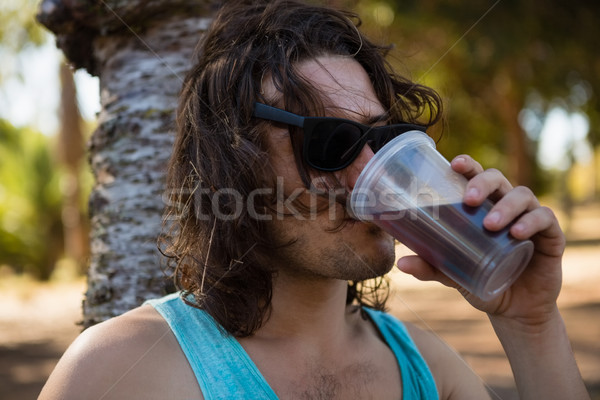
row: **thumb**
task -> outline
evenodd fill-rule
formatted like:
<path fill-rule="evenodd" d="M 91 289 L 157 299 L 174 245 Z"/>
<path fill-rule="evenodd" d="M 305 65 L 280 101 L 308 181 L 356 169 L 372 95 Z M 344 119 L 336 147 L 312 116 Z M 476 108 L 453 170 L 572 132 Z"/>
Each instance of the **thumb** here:
<path fill-rule="evenodd" d="M 420 257 L 416 255 L 411 255 L 400 258 L 397 262 L 397 267 L 403 272 L 409 274 L 422 281 L 437 281 L 449 287 L 458 288 L 458 284 Z"/>

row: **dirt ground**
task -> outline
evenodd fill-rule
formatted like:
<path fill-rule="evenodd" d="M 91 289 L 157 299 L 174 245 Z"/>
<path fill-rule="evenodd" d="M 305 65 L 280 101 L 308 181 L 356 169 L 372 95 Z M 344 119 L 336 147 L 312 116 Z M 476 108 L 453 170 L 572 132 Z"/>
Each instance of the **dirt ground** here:
<path fill-rule="evenodd" d="M 42 285 L 30 282 L 20 282 L 14 279 L 4 280 L 0 277 L 0 398 L 6 400 L 34 399 L 61 355 L 81 329 L 75 323 L 81 319 L 80 305 L 85 287 L 83 280 Z M 493 399 L 511 400 L 517 398 L 509 365 L 486 317 L 473 309 L 454 291 L 432 283 L 419 282 L 398 272 L 391 274 L 394 291 L 389 304 L 393 314 L 434 332 L 458 351 L 487 385 Z M 600 246 L 587 240 L 580 240 L 567 248 L 565 256 L 563 289 L 559 301 L 580 369 L 593 399 L 600 399 L 600 264 Z"/>

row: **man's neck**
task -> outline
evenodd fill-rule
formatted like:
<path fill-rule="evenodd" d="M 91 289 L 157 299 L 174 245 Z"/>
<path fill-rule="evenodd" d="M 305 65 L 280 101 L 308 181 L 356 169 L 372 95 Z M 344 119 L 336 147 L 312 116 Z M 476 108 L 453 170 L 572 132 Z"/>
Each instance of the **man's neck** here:
<path fill-rule="evenodd" d="M 272 340 L 298 340 L 307 345 L 322 346 L 329 346 L 332 341 L 340 341 L 352 334 L 355 317 L 349 313 L 346 305 L 347 291 L 347 282 L 342 280 L 319 278 L 303 278 L 279 274 L 273 283 L 272 311 L 268 319 L 257 333 L 258 337 L 268 338 Z"/>
<path fill-rule="evenodd" d="M 282 398 L 401 398 L 400 375 L 396 360 L 391 351 L 380 339 L 374 327 L 346 306 L 347 282 L 343 280 L 309 278 L 279 274 L 273 283 L 272 313 L 262 327 L 252 336 L 238 340 L 277 395 Z"/>

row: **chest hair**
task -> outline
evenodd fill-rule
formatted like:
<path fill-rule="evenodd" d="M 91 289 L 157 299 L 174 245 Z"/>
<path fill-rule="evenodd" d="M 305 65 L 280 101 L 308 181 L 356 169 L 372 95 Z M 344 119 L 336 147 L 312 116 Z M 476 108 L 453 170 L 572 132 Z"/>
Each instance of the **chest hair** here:
<path fill-rule="evenodd" d="M 360 363 L 360 364 L 342 368 L 336 371 L 331 371 L 321 367 L 313 367 L 299 379 L 291 379 L 288 387 L 287 394 L 282 397 L 289 398 L 309 400 L 355 399 L 378 398 L 375 392 L 377 386 L 375 369 L 373 365 L 369 363 Z"/>

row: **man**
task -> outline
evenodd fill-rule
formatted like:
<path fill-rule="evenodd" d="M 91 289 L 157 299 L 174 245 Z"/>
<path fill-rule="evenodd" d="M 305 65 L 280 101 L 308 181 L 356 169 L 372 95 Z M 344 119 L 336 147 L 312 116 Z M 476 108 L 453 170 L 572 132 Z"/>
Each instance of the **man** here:
<path fill-rule="evenodd" d="M 354 152 L 354 143 L 331 143 L 333 130 L 349 122 L 329 119 L 330 128 L 304 123 L 303 116 L 341 118 L 373 127 L 386 126 L 398 133 L 417 124 L 422 130 L 439 120 L 441 103 L 435 92 L 391 73 L 384 59 L 387 49 L 374 45 L 359 33 L 348 14 L 294 2 L 232 2 L 222 10 L 204 38 L 199 60 L 185 81 L 178 113 L 178 133 L 168 177 L 172 206 L 162 249 L 174 266 L 174 278 L 183 292 L 159 299 L 85 331 L 63 356 L 41 394 L 41 398 L 80 398 L 333 399 L 475 399 L 490 398 L 480 380 L 455 353 L 433 335 L 398 321 L 383 312 L 385 287 L 370 288 L 366 281 L 387 274 L 394 262 L 394 240 L 374 225 L 352 220 L 345 211 L 344 200 L 377 147 L 371 142 Z M 540 205 L 529 189 L 512 187 L 498 171 L 486 170 L 465 154 L 452 160 L 453 169 L 470 179 L 464 202 L 475 207 L 491 196 L 498 201 L 485 220 L 486 228 L 497 231 L 517 219 L 510 232 L 517 238 L 534 240 L 536 252 L 519 280 L 498 299 L 484 302 L 460 289 L 472 305 L 487 313 L 510 361 L 522 399 L 574 399 L 587 398 L 556 303 L 561 279 L 560 263 L 565 241 L 553 213 Z M 423 280 L 437 280 L 449 286 L 458 286 L 415 255 L 398 260 L 398 268 Z M 281 124 L 282 114 L 298 123 Z"/>

